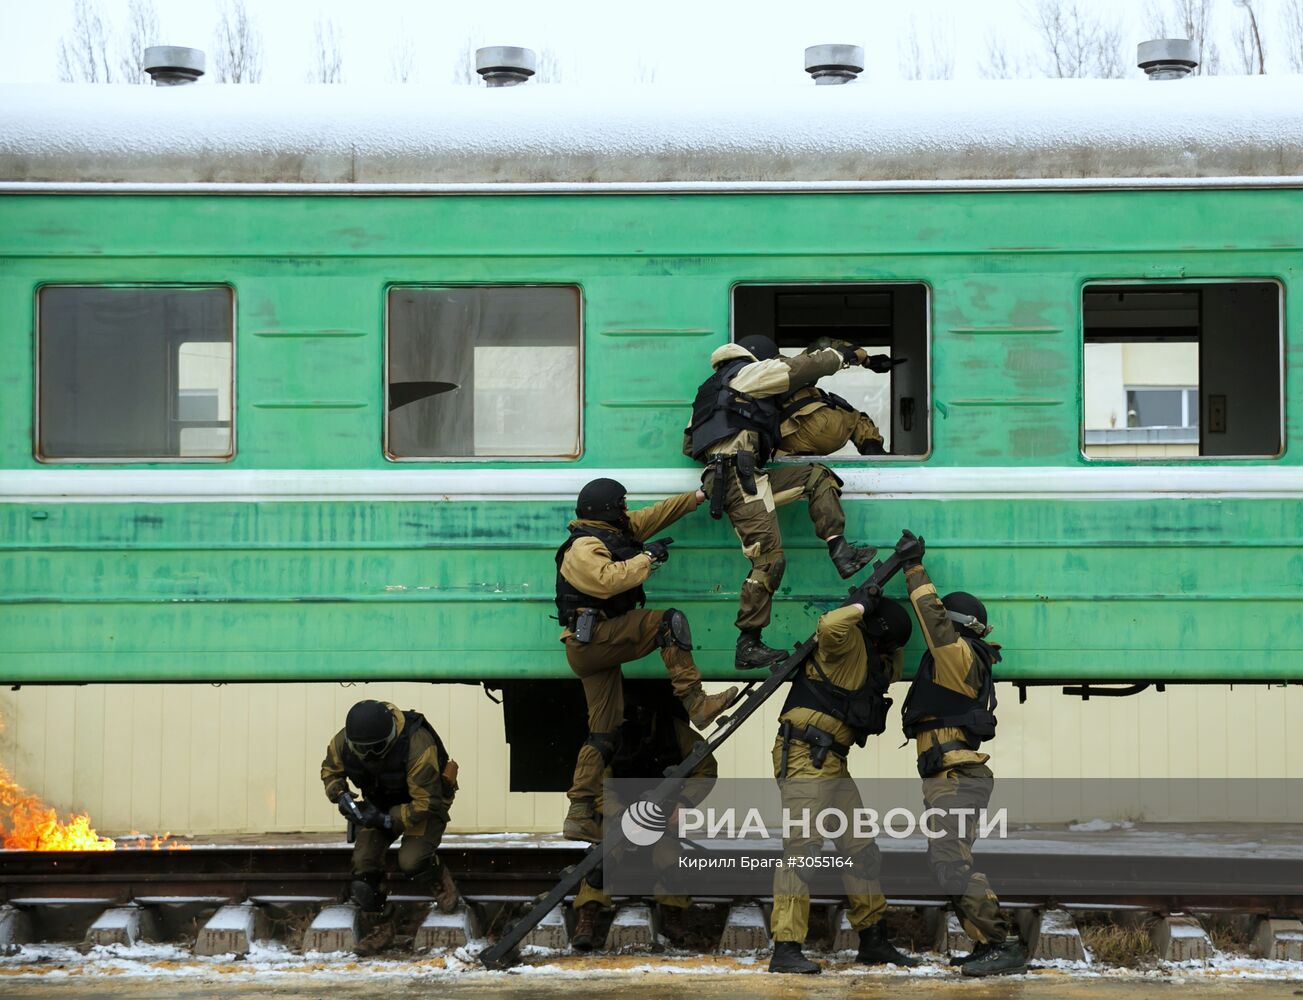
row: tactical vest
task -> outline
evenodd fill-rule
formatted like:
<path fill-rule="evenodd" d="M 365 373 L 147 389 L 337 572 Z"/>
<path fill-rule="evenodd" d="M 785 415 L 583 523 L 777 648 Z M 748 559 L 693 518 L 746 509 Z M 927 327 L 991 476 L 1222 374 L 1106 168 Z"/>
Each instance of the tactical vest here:
<path fill-rule="evenodd" d="M 829 715 L 850 728 L 856 745 L 863 746 L 869 736 L 885 732 L 888 711 L 893 701 L 886 695 L 890 680 L 874 647 L 866 642 L 868 660 L 865 682 L 857 689 L 843 688 L 832 683 L 813 657 L 808 661 L 818 674 L 819 681 L 809 677 L 805 669 L 798 669 L 779 717 L 794 708 L 810 709 Z"/>
<path fill-rule="evenodd" d="M 778 440 L 780 422 L 777 396 L 760 398 L 729 388 L 728 383 L 745 366 L 754 362 L 743 357 L 724 362 L 699 388 L 693 404 L 692 420 L 688 430 L 692 458 L 702 461 L 710 447 L 743 431 L 754 431 L 758 436 L 761 444 L 755 458 L 760 466 L 767 463 Z"/>
<path fill-rule="evenodd" d="M 348 778 L 361 792 L 364 799 L 383 811 L 411 802 L 412 798 L 408 785 L 409 750 L 412 736 L 420 728 L 431 734 L 436 747 L 439 773 L 443 773 L 449 757 L 439 735 L 421 713 L 411 710 L 403 711 L 405 723 L 403 729 L 378 765 L 361 760 L 345 742 L 342 757 L 343 767 Z"/>
<path fill-rule="evenodd" d="M 782 398 L 779 417 L 780 423 L 790 420 L 801 410 L 808 406 L 818 403 L 831 408 L 844 410 L 850 412 L 856 412 L 855 407 L 841 396 L 826 391 L 816 386 L 807 386 L 793 391 Z"/>
<path fill-rule="evenodd" d="M 957 727 L 965 732 L 971 749 L 976 749 L 983 742 L 994 737 L 997 721 L 994 712 L 997 704 L 991 667 L 1002 659 L 998 649 L 981 640 L 964 636 L 963 640 L 972 648 L 980 665 L 981 686 L 976 697 L 972 698 L 936 683 L 934 678 L 935 662 L 930 651 L 924 654 L 902 707 L 903 730 L 906 738 L 914 738 L 922 733 L 941 728 Z"/>
<path fill-rule="evenodd" d="M 557 551 L 555 559 L 557 568 L 556 583 L 556 605 L 561 623 L 566 625 L 581 608 L 592 608 L 601 611 L 610 619 L 646 605 L 646 594 L 641 585 L 608 598 L 600 598 L 583 593 L 566 580 L 561 572 L 561 566 L 566 554 L 577 539 L 583 537 L 595 537 L 604 544 L 614 561 L 621 562 L 644 552 L 643 544 L 618 528 L 602 529 L 586 526 L 579 526 L 571 529 L 569 537 Z"/>

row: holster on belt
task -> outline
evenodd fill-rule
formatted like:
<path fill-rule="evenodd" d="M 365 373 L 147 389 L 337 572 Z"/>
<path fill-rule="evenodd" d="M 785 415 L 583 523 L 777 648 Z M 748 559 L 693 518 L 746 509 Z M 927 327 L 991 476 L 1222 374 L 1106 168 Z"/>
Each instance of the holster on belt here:
<path fill-rule="evenodd" d="M 709 515 L 716 520 L 721 519 L 723 515 L 725 494 L 727 489 L 726 474 L 728 459 L 726 455 L 718 454 L 711 458 L 713 474 L 710 498 Z"/>
<path fill-rule="evenodd" d="M 749 496 L 755 496 L 758 492 L 755 478 L 756 466 L 756 457 L 753 452 L 739 451 L 736 455 L 735 461 L 740 484 L 744 492 Z"/>

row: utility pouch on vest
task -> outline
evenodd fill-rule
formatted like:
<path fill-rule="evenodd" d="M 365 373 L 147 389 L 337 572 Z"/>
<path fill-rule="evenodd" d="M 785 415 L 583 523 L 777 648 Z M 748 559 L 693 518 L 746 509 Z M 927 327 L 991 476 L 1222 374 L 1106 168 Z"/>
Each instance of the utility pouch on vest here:
<path fill-rule="evenodd" d="M 925 779 L 945 769 L 944 756 L 953 750 L 976 749 L 973 745 L 963 742 L 952 741 L 944 743 L 935 744 L 919 755 L 917 764 L 919 776 Z"/>
<path fill-rule="evenodd" d="M 754 496 L 758 493 L 755 479 L 756 463 L 756 457 L 754 453 L 740 450 L 736 455 L 736 466 L 740 484 L 744 492 L 749 496 Z"/>
<path fill-rule="evenodd" d="M 457 780 L 459 769 L 457 762 L 450 758 L 444 767 L 441 776 L 444 786 L 445 797 L 451 797 L 459 788 Z"/>
<path fill-rule="evenodd" d="M 728 462 L 726 456 L 721 454 L 713 456 L 711 463 L 713 474 L 709 512 L 713 519 L 718 520 L 722 518 L 724 509 L 725 494 L 727 487 L 726 471 Z"/>
<path fill-rule="evenodd" d="M 577 641 L 585 644 L 591 642 L 598 613 L 593 609 L 584 609 L 576 615 L 574 630 L 574 636 Z"/>

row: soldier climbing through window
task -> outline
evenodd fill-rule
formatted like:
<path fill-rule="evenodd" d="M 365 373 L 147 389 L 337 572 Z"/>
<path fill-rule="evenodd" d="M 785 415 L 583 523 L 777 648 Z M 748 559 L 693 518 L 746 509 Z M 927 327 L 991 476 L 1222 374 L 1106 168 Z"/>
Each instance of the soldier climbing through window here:
<path fill-rule="evenodd" d="M 785 464 L 769 471 L 765 468 L 779 442 L 781 398 L 847 366 L 869 364 L 869 355 L 862 348 L 824 349 L 790 358 L 780 356 L 773 340 L 757 334 L 715 349 L 710 360 L 715 373 L 698 388 L 691 423 L 685 432 L 684 452 L 706 465 L 702 486 L 714 518 L 727 513 L 752 567 L 740 589 L 735 666 L 740 669 L 770 666 L 786 658 L 787 652 L 764 645 L 761 632 L 769 622 L 773 595 L 781 582 L 786 564 L 775 507 L 801 498 L 806 498 L 817 535 L 827 543 L 830 557 L 842 578 L 850 578 L 870 563 L 876 550 L 853 545 L 844 538 L 845 516 L 839 499 L 841 480 L 823 464 Z"/>
<path fill-rule="evenodd" d="M 808 385 L 796 389 L 784 396 L 780 405 L 780 427 L 776 455 L 823 456 L 835 454 L 850 443 L 863 456 L 879 456 L 887 454 L 882 433 L 870 417 L 841 396 L 827 391 L 816 385 Z M 907 359 L 878 354 L 869 357 L 865 367 L 879 374 L 888 374 L 897 365 L 905 363 Z M 802 354 L 807 354 L 830 348 L 838 351 L 855 346 L 847 342 L 821 336 Z"/>
<path fill-rule="evenodd" d="M 580 749 L 568 798 L 571 803 L 563 826 L 566 837 L 594 842 L 602 838 L 597 806 L 603 774 L 619 748 L 619 729 L 624 717 L 622 665 L 659 650 L 674 691 L 694 726 L 704 728 L 737 697 L 736 686 L 713 696 L 703 692 L 701 675 L 691 655 L 692 643 L 687 617 L 679 609 L 647 610 L 643 583 L 668 559 L 670 539 L 649 541 L 650 537 L 697 508 L 705 497 L 701 491 L 683 493 L 631 513 L 627 508 L 625 487 L 612 479 L 596 479 L 581 489 L 568 538 L 557 551 L 556 600 L 568 664 L 582 682 L 587 703 L 589 736 Z"/>

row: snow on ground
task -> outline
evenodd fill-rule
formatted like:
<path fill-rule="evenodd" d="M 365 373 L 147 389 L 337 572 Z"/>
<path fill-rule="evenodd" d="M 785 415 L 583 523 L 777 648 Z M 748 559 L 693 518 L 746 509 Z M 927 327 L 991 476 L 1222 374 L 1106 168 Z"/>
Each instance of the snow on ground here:
<path fill-rule="evenodd" d="M 673 977 L 677 976 L 766 975 L 767 954 L 706 955 L 673 952 L 660 956 L 638 955 L 584 955 L 535 947 L 524 948 L 522 963 L 503 973 L 485 971 L 476 958 L 483 942 L 450 952 L 417 958 L 357 959 L 350 956 L 297 955 L 281 945 L 260 942 L 246 959 L 227 955 L 201 959 L 172 944 L 96 947 L 84 952 L 71 945 L 44 944 L 22 945 L 9 955 L 0 956 L 0 984 L 12 980 L 80 979 L 102 977 L 170 978 L 219 981 L 276 978 L 289 982 L 365 975 L 383 978 L 455 980 L 489 979 L 505 975 L 587 978 L 637 975 Z M 1027 979 L 1066 978 L 1070 979 L 1158 982 L 1168 984 L 1242 981 L 1303 983 L 1303 964 L 1219 953 L 1208 963 L 1164 963 L 1145 969 L 1110 968 L 1065 961 L 1037 963 Z M 959 978 L 941 955 L 924 954 L 925 964 L 916 969 L 866 969 L 853 963 L 853 951 L 831 956 L 815 955 L 825 961 L 825 973 L 881 979 Z"/>

